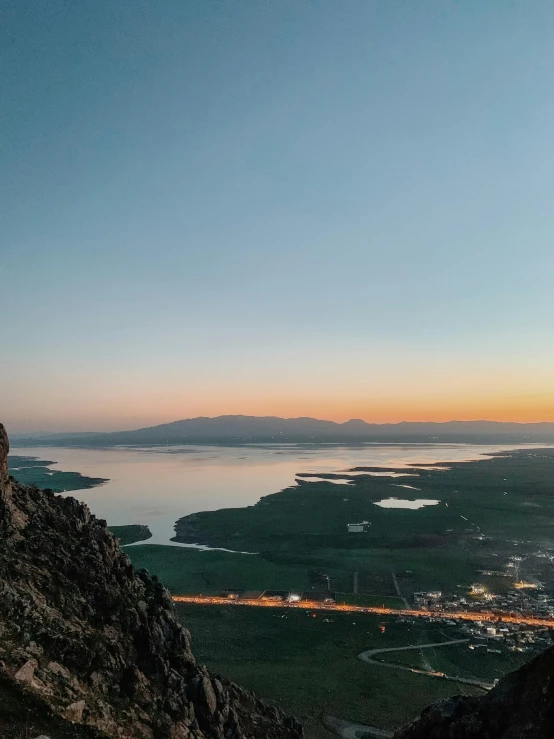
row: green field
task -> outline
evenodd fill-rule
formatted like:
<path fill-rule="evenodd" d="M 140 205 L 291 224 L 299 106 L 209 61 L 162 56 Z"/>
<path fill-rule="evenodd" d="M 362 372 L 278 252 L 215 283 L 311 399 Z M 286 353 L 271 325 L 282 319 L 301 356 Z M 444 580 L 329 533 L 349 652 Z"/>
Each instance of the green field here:
<path fill-rule="evenodd" d="M 340 486 L 324 481 L 302 482 L 298 485 L 266 497 L 253 506 L 192 514 L 176 522 L 176 540 L 259 553 L 261 558 L 279 568 L 272 572 L 282 573 L 285 568 L 322 571 L 331 576 L 331 588 L 336 591 L 351 592 L 353 573 L 358 572 L 360 593 L 376 595 L 396 595 L 390 573 L 395 572 L 403 595 L 410 597 L 413 591 L 435 589 L 451 592 L 474 582 L 480 569 L 496 569 L 508 555 L 514 553 L 514 540 L 527 541 L 520 549 L 554 545 L 554 449 L 516 451 L 507 457 L 494 456 L 478 462 L 452 464 L 451 469 L 417 470 L 417 477 L 406 479 L 421 490 L 415 491 L 397 487 L 394 479 L 367 475 L 353 476 L 353 484 Z M 373 503 L 387 497 L 427 498 L 439 500 L 440 504 L 415 510 L 384 509 Z M 365 533 L 347 533 L 347 523 L 362 520 L 372 522 Z M 279 587 L 271 582 L 262 581 L 257 587 Z M 242 558 L 246 574 L 251 566 Z"/>
<path fill-rule="evenodd" d="M 336 593 L 336 601 L 339 603 L 345 603 L 350 605 L 354 605 L 372 607 L 384 607 L 388 608 L 401 609 L 405 607 L 402 599 L 396 596 L 382 596 L 361 594 L 343 593 Z"/>
<path fill-rule="evenodd" d="M 419 477 L 410 480 L 420 491 L 395 488 L 390 478 L 363 476 L 347 487 L 320 481 L 306 482 L 265 498 L 252 507 L 198 513 L 177 523 L 177 539 L 256 553 L 248 554 L 140 544 L 126 549 L 135 564 L 154 573 L 175 593 L 217 593 L 223 590 L 318 590 L 317 580 L 327 576 L 339 602 L 402 608 L 394 583 L 393 572 L 402 596 L 410 600 L 415 591 L 437 589 L 447 593 L 463 593 L 472 582 L 482 581 L 500 593 L 510 587 L 510 578 L 480 575 L 480 570 L 501 571 L 510 555 L 527 554 L 554 547 L 554 449 L 524 451 L 476 462 L 454 464 L 451 469 L 419 471 Z M 194 651 L 209 667 L 244 685 L 298 717 L 304 722 L 308 739 L 331 739 L 320 718 L 329 713 L 343 719 L 390 729 L 407 722 L 431 702 L 456 693 L 481 694 L 479 688 L 403 671 L 386 664 L 369 665 L 356 658 L 359 652 L 373 648 L 438 642 L 465 637 L 462 628 L 421 622 L 410 624 L 393 617 L 383 619 L 367 614 L 309 613 L 290 610 L 178 605 L 179 616 L 192 633 Z M 465 644 L 378 655 L 379 660 L 490 682 L 512 670 L 530 657 L 505 650 L 499 655 L 471 649 Z M 377 500 L 391 496 L 441 500 L 439 505 L 413 510 L 387 510 L 374 505 Z M 529 565 L 549 589 L 554 587 L 551 560 L 531 558 Z M 371 520 L 368 533 L 347 533 L 347 522 Z"/>
<path fill-rule="evenodd" d="M 145 544 L 131 547 L 125 550 L 137 568 L 144 568 L 157 575 L 172 593 L 197 593 L 214 594 L 227 589 L 247 590 L 252 589 L 264 589 L 283 590 L 296 589 L 303 590 L 309 588 L 309 583 L 306 569 L 300 566 L 289 566 L 272 563 L 259 555 L 236 554 L 219 551 L 203 551 L 172 546 L 154 545 Z"/>
<path fill-rule="evenodd" d="M 25 485 L 33 485 L 42 489 L 50 489 L 57 493 L 92 488 L 102 484 L 108 480 L 104 478 L 91 478 L 76 472 L 66 472 L 49 469 L 56 462 L 45 460 L 40 460 L 34 457 L 10 455 L 8 459 L 10 474 L 17 481 Z"/>
<path fill-rule="evenodd" d="M 414 650 L 380 655 L 379 659 L 390 662 L 399 663 L 418 668 L 431 666 L 432 669 L 453 676 L 476 679 L 491 683 L 519 667 L 530 659 L 529 655 L 512 652 L 502 646 L 500 655 L 488 653 L 484 650 L 470 650 L 466 644 L 427 648 L 421 651 Z M 418 644 L 432 643 L 465 637 L 456 627 L 444 627 L 433 625 L 422 624 Z"/>
<path fill-rule="evenodd" d="M 226 606 L 218 607 L 178 604 L 178 614 L 182 622 L 192 632 L 192 647 L 197 658 L 211 669 L 255 691 L 265 699 L 271 701 L 300 718 L 304 725 L 308 739 L 331 739 L 332 735 L 321 725 L 321 715 L 331 714 L 350 721 L 392 729 L 410 720 L 432 701 L 456 694 L 483 694 L 480 689 L 380 666 L 366 664 L 357 658 L 359 652 L 371 648 L 406 645 L 436 638 L 435 630 L 426 637 L 424 626 L 402 623 L 392 618 L 382 619 L 366 614 L 314 613 Z M 446 638 L 455 638 L 459 635 L 448 630 Z"/>
<path fill-rule="evenodd" d="M 122 526 L 110 526 L 109 528 L 113 535 L 118 538 L 121 546 L 132 544 L 136 542 L 144 541 L 152 537 L 149 527 L 145 525 L 126 525 Z"/>

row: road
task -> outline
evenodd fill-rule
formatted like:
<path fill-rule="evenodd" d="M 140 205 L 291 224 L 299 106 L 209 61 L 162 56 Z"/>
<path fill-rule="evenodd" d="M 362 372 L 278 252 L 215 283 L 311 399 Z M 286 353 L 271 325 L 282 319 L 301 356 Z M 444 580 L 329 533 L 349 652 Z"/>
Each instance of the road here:
<path fill-rule="evenodd" d="M 473 679 L 450 676 L 431 670 L 420 669 L 378 660 L 373 658 L 379 654 L 391 653 L 410 650 L 419 650 L 467 643 L 470 639 L 457 639 L 443 642 L 374 649 L 366 650 L 358 655 L 359 659 L 370 664 L 436 677 L 455 682 L 467 684 L 489 690 L 493 685 Z M 388 739 L 393 736 L 393 732 L 377 727 L 350 722 L 331 715 L 322 716 L 322 723 L 329 730 L 346 739 L 359 739 L 366 736 L 376 739 Z"/>
<path fill-rule="evenodd" d="M 313 602 L 305 600 L 296 602 L 279 601 L 266 599 L 233 599 L 224 597 L 203 595 L 173 595 L 173 600 L 178 603 L 185 603 L 205 605 L 265 607 L 294 609 L 329 612 L 340 612 L 367 613 L 385 616 L 440 619 L 441 620 L 466 621 L 474 622 L 479 621 L 494 623 L 509 623 L 548 628 L 554 628 L 554 618 L 544 619 L 530 616 L 493 612 L 462 611 L 452 612 L 440 612 L 411 609 L 395 609 L 382 606 L 360 606 L 337 603 L 329 603 Z"/>
<path fill-rule="evenodd" d="M 406 609 L 409 609 L 410 607 L 408 602 L 401 592 L 396 576 L 395 572 L 391 572 L 394 586 L 398 597 L 402 599 L 403 602 Z"/>
<path fill-rule="evenodd" d="M 391 653 L 412 650 L 419 650 L 467 643 L 470 639 L 457 639 L 444 642 L 421 644 L 397 647 L 370 649 L 363 652 L 358 655 L 359 659 L 367 663 L 419 674 L 435 677 L 450 681 L 467 684 L 479 687 L 485 690 L 491 689 L 493 684 L 480 681 L 476 679 L 445 675 L 444 673 L 420 668 L 414 668 L 409 666 L 373 659 L 378 654 Z"/>

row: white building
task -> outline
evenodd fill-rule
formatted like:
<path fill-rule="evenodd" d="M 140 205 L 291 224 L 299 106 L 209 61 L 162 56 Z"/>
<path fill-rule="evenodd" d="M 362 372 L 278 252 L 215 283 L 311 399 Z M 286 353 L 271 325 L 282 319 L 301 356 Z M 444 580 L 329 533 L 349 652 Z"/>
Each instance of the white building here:
<path fill-rule="evenodd" d="M 370 524 L 367 522 L 363 522 L 359 523 L 355 523 L 349 524 L 347 525 L 347 529 L 349 533 L 362 532 L 362 534 L 365 530 L 365 527 Z"/>

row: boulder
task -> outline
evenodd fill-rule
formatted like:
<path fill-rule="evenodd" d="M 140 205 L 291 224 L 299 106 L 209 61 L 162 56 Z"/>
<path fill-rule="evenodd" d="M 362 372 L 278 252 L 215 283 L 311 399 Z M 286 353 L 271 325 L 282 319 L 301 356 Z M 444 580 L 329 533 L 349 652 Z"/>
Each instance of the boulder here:
<path fill-rule="evenodd" d="M 29 659 L 14 675 L 14 680 L 19 683 L 27 685 L 31 685 L 33 682 L 35 674 L 38 664 L 35 659 Z"/>
<path fill-rule="evenodd" d="M 84 700 L 80 700 L 71 704 L 67 706 L 63 713 L 64 718 L 74 723 L 78 723 L 81 722 L 86 705 Z"/>

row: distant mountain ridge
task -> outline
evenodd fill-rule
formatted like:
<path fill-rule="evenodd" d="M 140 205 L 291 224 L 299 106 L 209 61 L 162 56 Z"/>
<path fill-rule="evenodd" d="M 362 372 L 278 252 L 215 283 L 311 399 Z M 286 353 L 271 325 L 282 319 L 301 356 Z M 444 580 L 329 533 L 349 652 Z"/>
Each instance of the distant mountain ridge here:
<path fill-rule="evenodd" d="M 12 437 L 15 443 L 27 445 L 91 446 L 142 445 L 282 443 L 360 443 L 364 442 L 403 443 L 446 442 L 489 443 L 554 443 L 554 422 L 526 423 L 486 421 L 408 422 L 377 424 L 354 419 L 341 423 L 307 417 L 293 418 L 282 418 L 271 416 L 226 415 L 215 417 L 197 417 L 129 431 L 22 435 Z"/>

